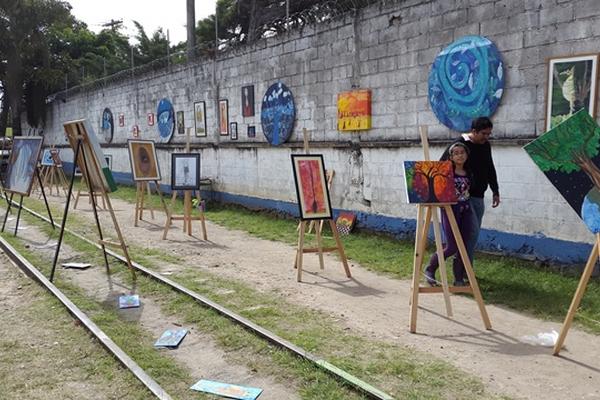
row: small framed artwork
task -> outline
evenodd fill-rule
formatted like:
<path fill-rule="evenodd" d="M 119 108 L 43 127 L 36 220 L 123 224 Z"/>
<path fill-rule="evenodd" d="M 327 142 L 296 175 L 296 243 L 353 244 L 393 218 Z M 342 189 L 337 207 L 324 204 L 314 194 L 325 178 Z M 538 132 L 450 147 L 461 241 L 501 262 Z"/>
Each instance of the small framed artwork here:
<path fill-rule="evenodd" d="M 230 129 L 230 136 L 231 140 L 236 140 L 238 139 L 238 135 L 237 122 L 231 122 L 229 127 Z"/>
<path fill-rule="evenodd" d="M 139 127 L 138 125 L 133 125 L 132 130 L 132 134 L 134 138 L 138 138 L 140 136 L 140 132 Z"/>
<path fill-rule="evenodd" d="M 176 115 L 176 119 L 177 131 L 179 135 L 185 134 L 184 111 L 177 111 Z"/>
<path fill-rule="evenodd" d="M 250 117 L 255 115 L 254 96 L 254 85 L 250 85 L 242 87 L 241 97 L 242 103 L 241 101 L 242 107 L 242 117 Z"/>
<path fill-rule="evenodd" d="M 294 154 L 291 156 L 300 216 L 302 220 L 325 219 L 332 219 L 330 199 L 327 184 L 324 163 L 322 155 L 314 155 Z"/>
<path fill-rule="evenodd" d="M 219 129 L 220 135 L 225 136 L 229 135 L 228 128 L 229 128 L 228 107 L 228 100 L 224 99 L 219 101 Z"/>
<path fill-rule="evenodd" d="M 154 124 L 155 116 L 154 118 L 154 113 L 148 113 L 147 116 L 147 122 L 148 126 L 153 126 Z"/>
<path fill-rule="evenodd" d="M 161 177 L 158 163 L 156 153 L 154 141 L 150 140 L 130 140 L 128 142 L 129 154 L 133 177 L 134 181 L 160 181 Z"/>
<path fill-rule="evenodd" d="M 51 152 L 51 149 L 44 149 L 43 152 L 41 160 L 41 165 L 44 166 L 54 166 L 54 163 Z"/>
<path fill-rule="evenodd" d="M 200 101 L 195 103 L 194 104 L 194 110 L 195 132 L 195 137 L 207 137 L 206 120 L 206 106 L 204 101 Z"/>
<path fill-rule="evenodd" d="M 337 102 L 338 106 L 338 130 L 343 131 L 350 131 L 367 130 L 371 128 L 371 90 L 365 89 L 355 90 L 339 93 Z"/>
<path fill-rule="evenodd" d="M 589 54 L 576 56 L 552 58 L 548 60 L 548 68 L 546 102 L 546 131 L 555 127 L 581 109 L 585 109 L 595 119 L 595 110 L 598 75 L 598 54 Z"/>
<path fill-rule="evenodd" d="M 172 153 L 171 178 L 171 190 L 198 190 L 200 182 L 200 154 L 184 153 Z"/>
<path fill-rule="evenodd" d="M 125 118 L 124 113 L 119 113 L 118 115 L 118 119 L 119 127 L 124 127 L 125 125 Z"/>
<path fill-rule="evenodd" d="M 111 170 L 112 172 L 112 155 L 110 155 L 104 154 L 104 158 L 107 165 L 110 171 Z"/>
<path fill-rule="evenodd" d="M 248 138 L 255 138 L 256 136 L 256 130 L 255 126 L 250 126 L 250 124 L 247 128 L 247 134 Z"/>

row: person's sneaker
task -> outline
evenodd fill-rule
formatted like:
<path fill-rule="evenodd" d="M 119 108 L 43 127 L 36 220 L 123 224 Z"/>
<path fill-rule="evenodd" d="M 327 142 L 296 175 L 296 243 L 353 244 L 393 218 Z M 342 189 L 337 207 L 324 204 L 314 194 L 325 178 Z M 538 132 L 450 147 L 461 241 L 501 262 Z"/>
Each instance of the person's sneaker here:
<path fill-rule="evenodd" d="M 425 269 L 424 275 L 425 273 L 426 280 L 429 285 L 433 287 L 437 286 L 437 282 L 435 278 L 435 274 L 431 271 L 427 269 Z"/>
<path fill-rule="evenodd" d="M 458 279 L 456 282 L 455 280 L 453 285 L 457 287 L 464 287 L 468 285 L 465 282 L 465 281 L 462 280 L 458 281 Z"/>

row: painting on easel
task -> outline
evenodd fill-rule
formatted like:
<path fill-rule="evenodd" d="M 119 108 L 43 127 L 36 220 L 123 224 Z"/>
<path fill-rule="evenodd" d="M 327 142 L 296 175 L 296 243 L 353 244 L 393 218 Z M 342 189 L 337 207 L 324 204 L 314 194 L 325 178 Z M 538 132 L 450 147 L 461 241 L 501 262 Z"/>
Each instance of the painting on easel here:
<path fill-rule="evenodd" d="M 158 163 L 156 153 L 154 141 L 150 140 L 128 140 L 129 153 L 133 177 L 134 181 L 160 181 L 161 177 Z"/>
<path fill-rule="evenodd" d="M 320 219 L 332 219 L 332 213 L 323 159 L 322 155 L 292 155 L 292 162 L 296 189 L 301 220 Z"/>
<path fill-rule="evenodd" d="M 5 180 L 5 189 L 7 192 L 19 194 L 23 196 L 29 196 L 42 146 L 42 137 L 15 137 L 13 141 L 12 149 Z"/>
<path fill-rule="evenodd" d="M 198 190 L 200 183 L 200 154 L 182 153 L 172 153 L 171 184 L 172 190 Z"/>
<path fill-rule="evenodd" d="M 404 161 L 404 170 L 408 203 L 450 203 L 457 202 L 457 197 L 454 182 L 453 166 L 451 161 Z"/>
<path fill-rule="evenodd" d="M 41 160 L 41 162 L 40 162 L 42 166 L 54 166 L 54 163 L 51 152 L 51 149 L 44 149 Z"/>

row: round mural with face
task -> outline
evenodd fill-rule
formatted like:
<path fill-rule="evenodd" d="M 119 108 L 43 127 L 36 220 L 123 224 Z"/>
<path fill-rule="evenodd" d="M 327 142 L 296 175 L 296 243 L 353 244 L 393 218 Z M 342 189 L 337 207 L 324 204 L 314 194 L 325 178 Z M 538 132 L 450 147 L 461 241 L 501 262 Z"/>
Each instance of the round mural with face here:
<path fill-rule="evenodd" d="M 114 127 L 113 114 L 109 108 L 105 108 L 102 113 L 101 128 L 101 132 L 104 139 L 106 143 L 111 143 L 113 138 L 114 131 Z"/>
<path fill-rule="evenodd" d="M 175 126 L 174 111 L 172 103 L 168 99 L 164 98 L 159 102 L 156 114 L 157 116 L 157 125 L 159 133 L 159 142 L 166 143 L 170 141 L 173 135 Z"/>

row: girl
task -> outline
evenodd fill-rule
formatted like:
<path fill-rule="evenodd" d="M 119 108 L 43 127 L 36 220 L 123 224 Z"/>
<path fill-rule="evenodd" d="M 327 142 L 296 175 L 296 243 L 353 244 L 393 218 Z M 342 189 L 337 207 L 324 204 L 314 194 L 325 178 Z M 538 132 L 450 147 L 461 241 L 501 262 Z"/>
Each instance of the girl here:
<path fill-rule="evenodd" d="M 469 201 L 470 197 L 469 191 L 472 180 L 472 176 L 470 171 L 466 169 L 465 164 L 468 157 L 469 151 L 465 144 L 458 142 L 449 147 L 449 160 L 452 161 L 454 169 L 454 179 L 458 202 L 451 206 L 460 232 L 464 243 L 468 242 L 472 234 L 473 218 L 475 217 Z M 442 210 L 442 224 L 446 240 L 446 244 L 444 250 L 444 260 L 455 254 L 453 265 L 454 279 L 454 286 L 465 286 L 465 268 L 461 257 L 458 253 L 458 248 L 447 216 L 444 210 Z M 437 253 L 434 253 L 431 258 L 425 270 L 425 275 L 428 283 L 432 286 L 436 286 L 437 282 L 435 278 L 435 273 L 439 264 Z"/>

